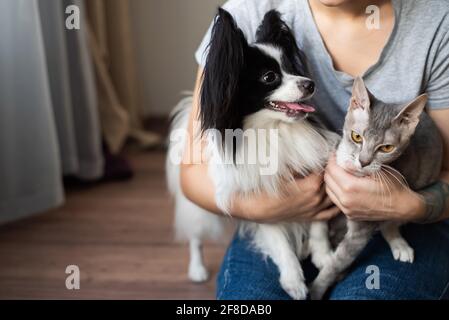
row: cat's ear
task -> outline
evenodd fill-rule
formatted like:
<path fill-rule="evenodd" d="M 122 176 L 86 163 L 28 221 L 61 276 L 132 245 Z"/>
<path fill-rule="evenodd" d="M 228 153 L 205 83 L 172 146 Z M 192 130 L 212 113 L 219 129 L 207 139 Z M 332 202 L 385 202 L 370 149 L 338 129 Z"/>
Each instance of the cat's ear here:
<path fill-rule="evenodd" d="M 370 105 L 370 96 L 369 91 L 368 91 L 362 78 L 361 77 L 357 77 L 354 81 L 352 92 L 352 96 L 350 104 L 350 109 L 354 110 L 357 109 L 361 109 L 365 111 L 369 111 Z"/>
<path fill-rule="evenodd" d="M 395 122 L 401 125 L 404 125 L 414 131 L 419 122 L 420 117 L 426 106 L 428 99 L 427 94 L 422 94 L 414 100 L 401 109 L 399 113 L 394 119 Z"/>

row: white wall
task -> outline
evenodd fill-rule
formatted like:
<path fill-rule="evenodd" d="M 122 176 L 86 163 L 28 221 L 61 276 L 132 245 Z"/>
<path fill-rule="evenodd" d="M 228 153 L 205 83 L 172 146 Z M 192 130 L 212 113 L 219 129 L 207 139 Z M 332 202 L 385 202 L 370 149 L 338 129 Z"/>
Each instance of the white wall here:
<path fill-rule="evenodd" d="M 166 115 L 180 98 L 180 92 L 184 90 L 192 90 L 195 78 L 197 66 L 193 56 L 195 51 L 212 20 L 218 6 L 224 3 L 224 0 L 131 0 L 131 9 L 134 31 L 139 79 L 140 102 L 146 115 Z"/>

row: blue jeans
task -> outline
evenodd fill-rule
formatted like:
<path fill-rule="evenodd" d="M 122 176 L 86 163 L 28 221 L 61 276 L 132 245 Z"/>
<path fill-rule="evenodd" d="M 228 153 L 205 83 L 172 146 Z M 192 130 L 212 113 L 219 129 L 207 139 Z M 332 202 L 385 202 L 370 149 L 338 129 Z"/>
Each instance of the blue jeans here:
<path fill-rule="evenodd" d="M 410 224 L 402 228 L 402 234 L 415 251 L 415 262 L 412 264 L 395 261 L 387 244 L 380 234 L 376 234 L 368 245 L 355 262 L 343 280 L 330 289 L 326 299 L 335 300 L 400 300 L 449 299 L 449 221 L 429 225 L 418 225 Z M 289 296 L 284 292 L 279 283 L 279 271 L 270 258 L 265 258 L 251 247 L 250 240 L 236 235 L 229 247 L 223 261 L 217 281 L 217 299 L 222 300 L 290 300 Z M 367 273 L 368 266 L 377 266 L 379 270 L 379 289 L 368 289 L 366 282 L 371 273 Z M 311 282 L 318 272 L 308 259 L 302 263 L 307 282 Z"/>

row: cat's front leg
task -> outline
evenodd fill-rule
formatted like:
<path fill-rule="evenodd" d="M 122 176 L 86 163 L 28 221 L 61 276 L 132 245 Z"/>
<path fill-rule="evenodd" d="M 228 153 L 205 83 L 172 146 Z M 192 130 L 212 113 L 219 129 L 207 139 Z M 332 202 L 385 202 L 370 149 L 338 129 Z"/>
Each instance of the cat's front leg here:
<path fill-rule="evenodd" d="M 310 292 L 312 300 L 320 300 L 324 295 L 331 285 L 333 285 L 342 274 L 354 261 L 366 245 L 377 227 L 377 223 L 349 221 L 348 219 L 347 225 L 348 229 L 343 239 L 331 256 L 331 258 L 320 271 L 318 275 L 311 285 Z"/>
<path fill-rule="evenodd" d="M 309 250 L 311 254 L 311 258 L 313 263 L 317 268 L 321 270 L 329 261 L 333 252 L 329 238 L 329 228 L 327 222 L 314 222 L 310 225 L 308 244 L 309 242 Z"/>
<path fill-rule="evenodd" d="M 292 298 L 296 300 L 303 300 L 307 299 L 308 289 L 306 285 L 303 271 L 297 256 L 291 244 L 283 227 L 278 225 L 259 225 L 258 231 L 254 234 L 254 243 L 262 252 L 271 258 L 278 268 L 280 273 L 280 278 L 279 280 L 282 287 L 288 294 Z"/>
<path fill-rule="evenodd" d="M 400 233 L 399 225 L 395 223 L 390 222 L 386 222 L 381 225 L 381 232 L 384 238 L 388 243 L 392 253 L 395 260 L 403 262 L 414 263 L 414 250 L 407 242 Z"/>

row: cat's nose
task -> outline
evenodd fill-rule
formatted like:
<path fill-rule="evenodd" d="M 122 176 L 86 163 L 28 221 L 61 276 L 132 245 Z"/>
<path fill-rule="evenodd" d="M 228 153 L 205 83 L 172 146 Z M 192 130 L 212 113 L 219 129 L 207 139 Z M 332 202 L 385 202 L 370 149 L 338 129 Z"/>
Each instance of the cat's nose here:
<path fill-rule="evenodd" d="M 360 162 L 361 167 L 364 168 L 370 165 L 371 163 L 371 161 L 369 161 L 359 160 Z"/>
<path fill-rule="evenodd" d="M 305 80 L 307 81 L 302 81 L 300 85 L 302 89 L 304 89 L 306 92 L 311 94 L 315 92 L 315 83 L 311 80 Z"/>

